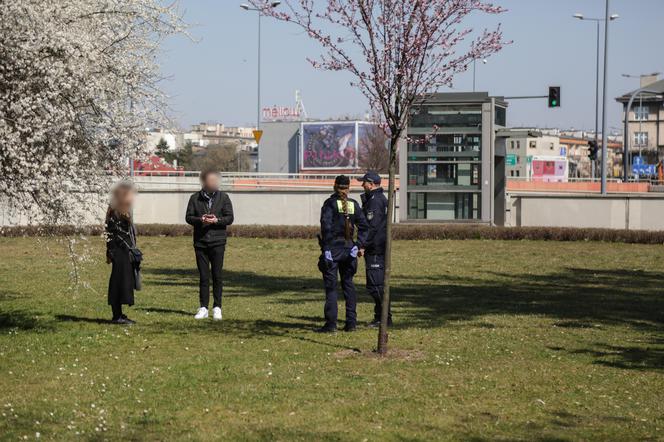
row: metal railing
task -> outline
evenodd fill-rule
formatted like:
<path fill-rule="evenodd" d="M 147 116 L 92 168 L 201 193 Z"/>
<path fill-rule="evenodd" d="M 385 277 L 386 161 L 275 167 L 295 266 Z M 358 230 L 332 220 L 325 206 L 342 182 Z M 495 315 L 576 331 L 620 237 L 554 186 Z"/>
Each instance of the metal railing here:
<path fill-rule="evenodd" d="M 262 179 L 274 179 L 321 180 L 332 180 L 341 173 L 275 173 L 249 172 L 220 172 L 220 178 Z M 135 171 L 135 177 L 198 177 L 201 171 Z M 356 174 L 346 173 L 344 174 L 352 179 L 362 177 L 363 173 Z M 382 179 L 387 179 L 387 175 L 381 175 Z"/>
<path fill-rule="evenodd" d="M 569 177 L 564 181 L 558 181 L 547 179 L 528 177 L 516 177 L 508 176 L 505 178 L 509 181 L 530 182 L 554 182 L 585 183 L 600 183 L 600 178 L 595 178 L 593 179 L 589 177 Z M 627 181 L 625 181 L 621 178 L 615 177 L 607 178 L 607 182 L 618 183 L 653 183 L 658 181 L 654 179 L 650 179 L 642 178 L 641 179 L 631 178 Z"/>
<path fill-rule="evenodd" d="M 222 188 L 242 190 L 242 189 L 261 190 L 331 190 L 332 183 L 338 174 L 290 173 L 266 173 L 244 172 L 221 172 L 220 176 Z M 164 188 L 175 185 L 187 188 L 195 189 L 199 187 L 198 178 L 200 172 L 194 171 L 184 171 L 179 174 L 166 174 L 156 171 L 137 174 L 133 179 L 140 188 Z M 355 180 L 364 174 L 346 174 L 351 180 L 352 188 L 360 188 L 360 183 Z M 184 181 L 174 182 L 171 178 L 190 178 Z M 387 176 L 381 177 L 387 182 Z"/>

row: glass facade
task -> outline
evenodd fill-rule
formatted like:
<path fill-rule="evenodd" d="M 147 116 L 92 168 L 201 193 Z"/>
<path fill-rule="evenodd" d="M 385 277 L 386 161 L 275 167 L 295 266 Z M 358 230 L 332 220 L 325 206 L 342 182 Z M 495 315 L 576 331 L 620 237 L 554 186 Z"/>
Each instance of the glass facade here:
<path fill-rule="evenodd" d="M 420 106 L 417 110 L 411 117 L 410 126 L 414 128 L 430 128 L 436 125 L 440 127 L 478 127 L 482 122 L 482 114 L 481 109 L 477 106 L 449 106 Z"/>
<path fill-rule="evenodd" d="M 504 201 L 499 199 L 505 183 L 504 173 L 505 151 L 504 144 L 496 145 L 497 132 L 506 125 L 506 104 L 501 97 L 492 97 L 487 93 L 430 93 L 416 104 L 410 115 L 406 144 L 401 144 L 400 155 L 401 198 L 400 215 L 403 220 L 439 222 L 473 222 L 492 223 L 505 218 L 496 218 L 495 213 L 504 213 Z M 495 159 L 501 157 L 500 163 Z"/>
<path fill-rule="evenodd" d="M 412 192 L 408 191 L 408 219 L 415 220 L 447 221 L 462 220 L 481 220 L 481 215 L 480 211 L 481 193 L 476 193 Z"/>
<path fill-rule="evenodd" d="M 416 135 L 409 137 L 407 168 L 408 190 L 408 218 L 414 220 L 452 221 L 457 220 L 481 220 L 481 134 L 463 133 L 438 133 L 434 135 Z"/>

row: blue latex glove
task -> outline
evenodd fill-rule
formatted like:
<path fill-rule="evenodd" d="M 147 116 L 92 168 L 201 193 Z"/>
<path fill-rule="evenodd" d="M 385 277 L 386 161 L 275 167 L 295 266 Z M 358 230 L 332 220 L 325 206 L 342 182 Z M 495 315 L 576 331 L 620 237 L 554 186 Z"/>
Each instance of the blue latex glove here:
<path fill-rule="evenodd" d="M 350 254 L 350 256 L 353 258 L 357 258 L 359 250 L 357 246 L 355 246 L 351 249 Z"/>
<path fill-rule="evenodd" d="M 331 251 L 327 250 L 325 251 L 324 252 L 324 256 L 327 261 L 333 261 L 332 255 Z"/>

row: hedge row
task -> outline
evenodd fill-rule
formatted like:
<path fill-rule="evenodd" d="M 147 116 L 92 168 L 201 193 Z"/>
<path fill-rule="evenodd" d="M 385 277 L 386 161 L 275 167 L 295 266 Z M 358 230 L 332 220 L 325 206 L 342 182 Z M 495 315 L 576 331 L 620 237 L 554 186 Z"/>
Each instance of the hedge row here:
<path fill-rule="evenodd" d="M 428 225 L 395 225 L 393 237 L 398 240 L 466 240 L 470 239 L 491 240 L 536 240 L 559 241 L 594 241 L 651 244 L 664 244 L 664 231 L 644 231 L 578 228 L 524 227 L 495 227 L 471 225 Z M 235 237 L 281 239 L 314 239 L 319 230 L 316 226 L 238 226 L 229 227 L 229 235 Z M 103 229 L 99 226 L 95 226 L 78 229 L 71 226 L 45 227 L 27 226 L 21 227 L 0 228 L 0 236 L 13 237 L 82 234 L 92 236 L 101 235 Z M 138 224 L 139 236 L 191 236 L 191 228 L 185 225 Z"/>

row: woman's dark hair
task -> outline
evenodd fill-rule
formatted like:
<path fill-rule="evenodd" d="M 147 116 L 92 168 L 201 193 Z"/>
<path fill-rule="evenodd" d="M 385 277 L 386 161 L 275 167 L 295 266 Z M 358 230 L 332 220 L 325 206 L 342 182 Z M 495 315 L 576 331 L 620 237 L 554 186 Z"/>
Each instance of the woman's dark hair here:
<path fill-rule="evenodd" d="M 345 223 L 344 227 L 345 237 L 346 240 L 350 240 L 352 237 L 352 229 L 350 223 L 348 203 L 348 195 L 350 188 L 350 181 L 348 177 L 341 175 L 335 179 L 334 191 L 338 196 L 342 203 L 342 211 L 345 218 Z"/>
<path fill-rule="evenodd" d="M 201 182 L 205 182 L 205 181 L 209 175 L 213 174 L 217 174 L 219 173 L 216 169 L 210 168 L 206 169 L 204 169 L 200 174 L 200 180 Z"/>

